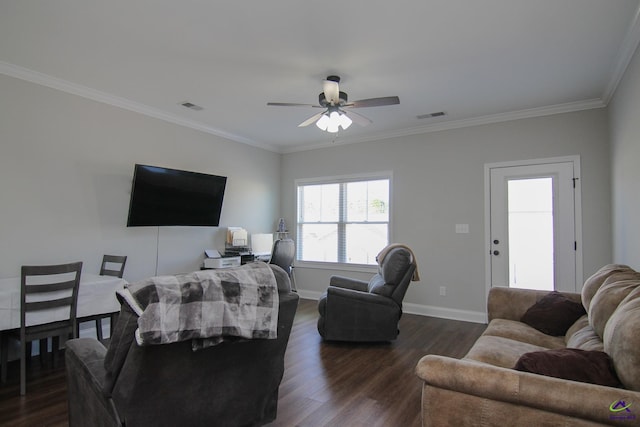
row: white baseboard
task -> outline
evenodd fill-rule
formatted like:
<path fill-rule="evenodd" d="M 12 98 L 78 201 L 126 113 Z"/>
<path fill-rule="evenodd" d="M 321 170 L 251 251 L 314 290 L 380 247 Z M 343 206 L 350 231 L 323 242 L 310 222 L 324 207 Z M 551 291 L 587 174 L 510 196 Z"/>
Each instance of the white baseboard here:
<path fill-rule="evenodd" d="M 410 303 L 403 303 L 403 312 L 413 314 L 455 320 L 486 324 L 487 322 L 487 314 L 483 312 L 480 312 L 441 307 L 422 305 Z"/>
<path fill-rule="evenodd" d="M 403 312 L 411 314 L 463 321 L 487 324 L 487 314 L 483 312 L 479 312 L 441 307 L 431 306 L 409 303 L 403 303 Z M 299 298 L 314 300 L 318 300 L 323 293 L 314 291 L 298 290 Z"/>

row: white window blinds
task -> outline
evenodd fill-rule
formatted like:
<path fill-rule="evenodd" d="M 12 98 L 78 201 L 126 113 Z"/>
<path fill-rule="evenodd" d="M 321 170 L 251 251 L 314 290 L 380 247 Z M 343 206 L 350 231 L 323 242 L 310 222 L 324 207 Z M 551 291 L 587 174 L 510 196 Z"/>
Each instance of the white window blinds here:
<path fill-rule="evenodd" d="M 389 243 L 390 217 L 390 188 L 391 178 L 389 174 L 371 177 L 328 178 L 311 182 L 298 182 L 297 187 L 297 260 L 304 261 L 374 265 L 377 253 Z"/>

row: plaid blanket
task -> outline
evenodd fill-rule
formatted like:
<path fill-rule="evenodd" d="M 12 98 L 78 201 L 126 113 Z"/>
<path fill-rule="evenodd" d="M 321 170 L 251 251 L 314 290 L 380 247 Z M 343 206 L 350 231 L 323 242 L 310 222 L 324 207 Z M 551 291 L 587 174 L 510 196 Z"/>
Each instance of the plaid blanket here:
<path fill-rule="evenodd" d="M 207 270 L 180 275 L 152 277 L 129 285 L 117 293 L 120 300 L 126 302 L 139 317 L 136 338 L 139 345 L 163 344 L 191 340 L 193 351 L 233 339 L 277 339 L 277 327 L 279 302 L 277 284 L 271 268 L 266 263 L 250 263 L 241 267 L 215 270 Z"/>

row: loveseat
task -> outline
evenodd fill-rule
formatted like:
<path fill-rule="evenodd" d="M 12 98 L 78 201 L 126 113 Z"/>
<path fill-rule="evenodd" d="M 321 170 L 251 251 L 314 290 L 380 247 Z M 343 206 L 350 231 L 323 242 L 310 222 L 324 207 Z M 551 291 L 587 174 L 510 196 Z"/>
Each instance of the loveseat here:
<path fill-rule="evenodd" d="M 284 373 L 284 357 L 299 298 L 291 289 L 289 276 L 279 266 L 261 263 L 277 282 L 277 305 L 274 299 L 272 305 L 277 308 L 277 339 L 232 339 L 197 350 L 193 340 L 154 345 L 140 345 L 134 336 L 142 327 L 138 324 L 139 315 L 124 301 L 107 350 L 98 340 L 86 338 L 67 341 L 65 356 L 67 372 L 70 426 L 244 426 L 262 425 L 276 419 L 279 386 Z M 234 283 L 227 281 L 225 287 L 232 290 L 231 301 L 239 297 Z M 198 280 L 208 272 L 198 272 L 191 274 Z M 265 294 L 258 290 L 258 299 L 265 299 Z M 193 281 L 185 284 L 195 289 Z M 273 285 L 269 299 L 275 294 Z"/>
<path fill-rule="evenodd" d="M 422 421 L 424 426 L 582 426 L 605 425 L 640 426 L 640 274 L 627 266 L 611 264 L 602 268 L 585 282 L 581 294 L 563 293 L 507 288 L 492 288 L 488 298 L 489 325 L 462 360 L 435 355 L 424 356 L 416 365 L 416 373 L 423 382 L 422 395 Z M 585 308 L 582 314 L 575 312 L 577 302 Z M 598 364 L 591 364 L 591 356 L 599 358 Z M 550 320 L 555 323 L 543 325 Z"/>

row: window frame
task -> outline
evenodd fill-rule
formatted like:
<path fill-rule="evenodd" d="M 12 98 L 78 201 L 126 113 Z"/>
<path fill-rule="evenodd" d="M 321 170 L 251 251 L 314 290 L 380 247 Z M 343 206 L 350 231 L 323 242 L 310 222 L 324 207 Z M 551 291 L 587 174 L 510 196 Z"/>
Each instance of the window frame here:
<path fill-rule="evenodd" d="M 295 195 L 295 234 L 296 248 L 300 247 L 299 242 L 300 237 L 299 233 L 301 221 L 300 220 L 300 187 L 310 185 L 333 184 L 381 180 L 388 180 L 389 184 L 389 190 L 388 199 L 389 207 L 387 227 L 388 227 L 388 243 L 393 242 L 393 175 L 392 171 L 381 171 L 379 172 L 363 173 L 348 175 L 329 176 L 321 177 L 296 179 L 294 187 Z M 326 269 L 342 271 L 357 272 L 357 271 L 369 273 L 373 271 L 377 271 L 377 265 L 364 264 L 340 262 L 310 261 L 300 259 L 298 250 L 296 250 L 295 259 L 296 266 L 300 266 L 319 269 Z M 347 223 L 343 218 L 338 218 L 338 233 L 344 233 L 344 229 Z M 337 256 L 343 248 L 337 247 Z"/>

